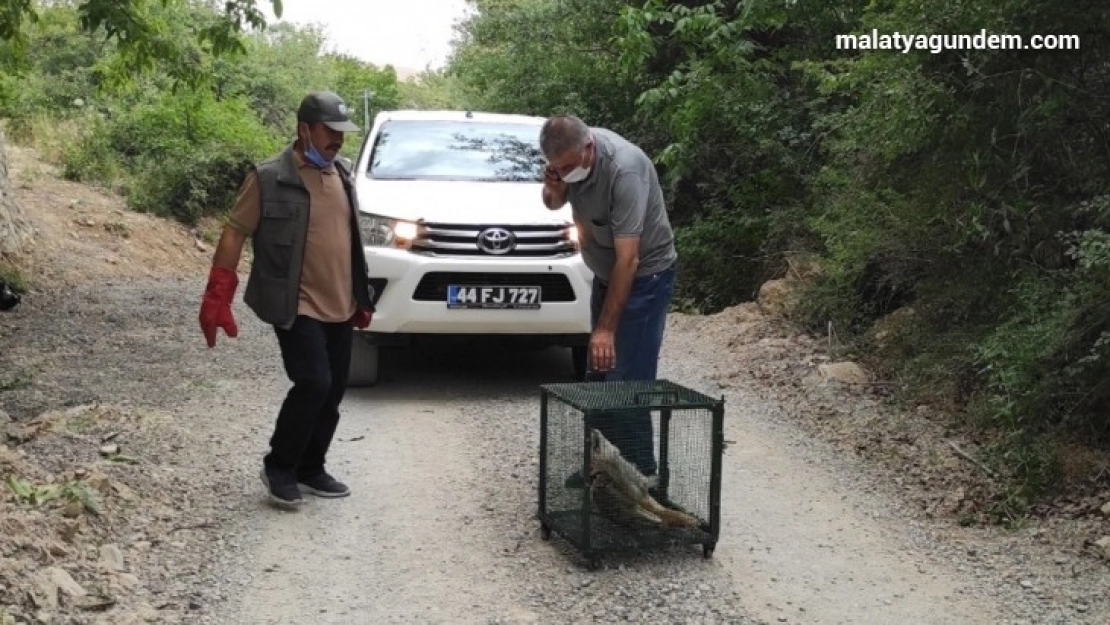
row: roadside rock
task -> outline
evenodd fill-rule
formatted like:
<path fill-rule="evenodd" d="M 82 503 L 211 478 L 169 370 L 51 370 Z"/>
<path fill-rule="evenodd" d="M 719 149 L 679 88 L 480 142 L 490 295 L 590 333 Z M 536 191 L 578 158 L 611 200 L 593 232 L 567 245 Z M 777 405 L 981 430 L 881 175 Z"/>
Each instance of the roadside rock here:
<path fill-rule="evenodd" d="M 1093 542 L 1101 550 L 1101 554 L 1104 559 L 1110 560 L 1110 536 L 1107 536 Z"/>
<path fill-rule="evenodd" d="M 870 331 L 870 337 L 874 343 L 876 348 L 881 350 L 887 348 L 901 336 L 913 322 L 916 312 L 913 308 L 907 306 L 894 311 L 877 320 L 873 325 Z"/>
<path fill-rule="evenodd" d="M 9 447 L 4 443 L 0 441 L 0 467 L 9 466 L 7 467 L 15 466 L 16 463 L 20 461 L 20 456 L 17 451 Z"/>
<path fill-rule="evenodd" d="M 62 596 L 72 599 L 87 595 L 86 590 L 72 578 L 70 574 L 64 569 L 52 566 L 41 570 L 35 575 L 34 587 L 32 591 L 32 597 L 34 602 L 38 607 L 51 610 L 57 610 L 60 604 L 59 600 Z"/>
<path fill-rule="evenodd" d="M 103 570 L 107 572 L 121 572 L 125 570 L 123 554 L 118 546 L 113 544 L 107 544 L 100 547 L 100 565 Z"/>
<path fill-rule="evenodd" d="M 782 278 L 768 281 L 761 285 L 757 298 L 757 302 L 761 311 L 768 316 L 784 318 L 790 318 L 797 305 L 799 298 L 798 292 L 801 284 L 798 280 L 790 278 Z"/>
<path fill-rule="evenodd" d="M 841 362 L 827 363 L 818 365 L 818 371 L 824 379 L 847 384 L 867 384 L 870 380 L 868 374 L 863 368 L 854 362 L 846 361 Z"/>

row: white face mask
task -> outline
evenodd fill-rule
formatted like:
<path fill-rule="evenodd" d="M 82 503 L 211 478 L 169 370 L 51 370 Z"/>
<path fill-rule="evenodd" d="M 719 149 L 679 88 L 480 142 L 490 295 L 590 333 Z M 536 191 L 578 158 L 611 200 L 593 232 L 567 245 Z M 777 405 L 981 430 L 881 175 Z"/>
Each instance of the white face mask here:
<path fill-rule="evenodd" d="M 563 177 L 563 180 L 568 183 L 575 183 L 580 182 L 586 178 L 590 174 L 590 169 L 579 166 Z"/>
<path fill-rule="evenodd" d="M 576 183 L 585 180 L 588 176 L 592 168 L 587 168 L 580 165 L 566 175 L 562 176 L 562 180 L 567 183 Z M 584 151 L 583 153 L 583 161 L 585 160 Z"/>

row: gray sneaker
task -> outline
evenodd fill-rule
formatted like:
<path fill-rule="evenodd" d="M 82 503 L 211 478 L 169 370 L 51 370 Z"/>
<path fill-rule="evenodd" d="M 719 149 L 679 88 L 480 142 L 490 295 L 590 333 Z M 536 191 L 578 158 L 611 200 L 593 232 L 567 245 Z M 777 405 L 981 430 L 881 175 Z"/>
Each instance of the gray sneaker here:
<path fill-rule="evenodd" d="M 304 501 L 295 481 L 291 475 L 278 471 L 268 470 L 264 467 L 259 476 L 267 489 L 270 501 L 276 506 L 288 509 L 297 509 Z"/>

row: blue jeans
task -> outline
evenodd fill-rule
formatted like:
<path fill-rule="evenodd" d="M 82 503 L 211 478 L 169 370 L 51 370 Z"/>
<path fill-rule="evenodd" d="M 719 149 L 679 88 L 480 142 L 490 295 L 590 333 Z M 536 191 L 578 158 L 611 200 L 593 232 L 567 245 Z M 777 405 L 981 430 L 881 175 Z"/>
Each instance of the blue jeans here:
<path fill-rule="evenodd" d="M 675 283 L 675 267 L 635 278 L 615 335 L 616 364 L 614 368 L 603 373 L 605 380 L 656 380 L 658 360 Z M 632 462 L 646 475 L 653 475 L 657 470 L 654 449 L 653 428 L 650 410 L 629 410 L 610 413 L 596 427 Z M 595 328 L 607 294 L 607 286 L 595 277 L 592 285 L 591 308 L 591 325 Z M 591 362 L 587 369 L 593 369 Z"/>

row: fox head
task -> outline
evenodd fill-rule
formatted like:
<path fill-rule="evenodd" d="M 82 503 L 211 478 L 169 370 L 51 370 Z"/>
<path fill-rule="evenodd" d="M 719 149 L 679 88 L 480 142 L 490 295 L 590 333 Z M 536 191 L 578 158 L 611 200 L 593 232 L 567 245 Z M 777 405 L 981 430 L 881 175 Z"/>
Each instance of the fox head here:
<path fill-rule="evenodd" d="M 610 471 L 614 470 L 621 475 L 620 480 L 629 484 L 634 484 L 644 489 L 656 486 L 659 478 L 655 475 L 649 477 L 645 476 L 630 462 L 623 457 L 620 450 L 612 443 L 597 429 L 591 429 L 591 463 L 595 472 L 600 469 L 602 464 L 607 465 Z"/>
<path fill-rule="evenodd" d="M 591 429 L 591 453 L 595 459 L 612 462 L 621 455 L 619 451 L 598 429 Z"/>

